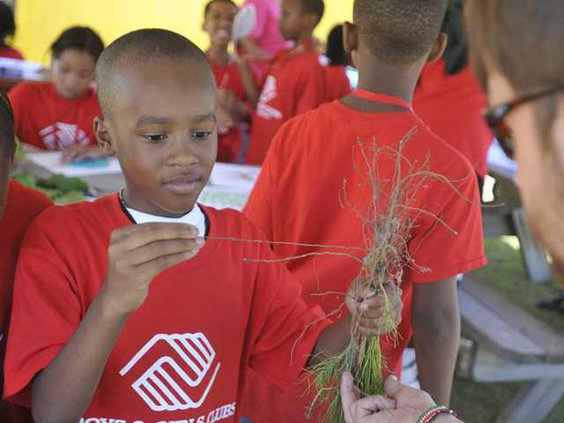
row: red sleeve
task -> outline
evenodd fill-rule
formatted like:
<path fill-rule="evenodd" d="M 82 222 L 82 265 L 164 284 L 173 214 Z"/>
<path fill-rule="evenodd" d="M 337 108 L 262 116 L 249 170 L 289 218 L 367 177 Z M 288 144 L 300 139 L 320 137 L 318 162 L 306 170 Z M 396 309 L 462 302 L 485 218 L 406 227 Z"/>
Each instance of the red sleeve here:
<path fill-rule="evenodd" d="M 275 385 L 284 388 L 295 382 L 303 371 L 310 356 L 314 349 L 320 334 L 331 322 L 326 318 L 322 310 L 317 306 L 310 308 L 306 305 L 301 296 L 301 286 L 294 278 L 283 264 L 267 263 L 259 263 L 252 307 L 252 314 L 250 328 L 252 334 L 250 338 L 251 346 L 250 361 L 249 366 Z M 271 259 L 276 258 L 267 245 L 261 244 L 258 258 Z"/>
<path fill-rule="evenodd" d="M 453 181 L 454 188 L 438 181 L 434 183 L 430 189 L 432 195 L 426 201 L 426 205 L 442 204 L 442 209 L 432 211 L 444 224 L 439 222 L 436 218 L 429 216 L 424 217 L 418 224 L 413 237 L 409 244 L 409 251 L 417 267 L 412 269 L 414 283 L 421 283 L 438 281 L 455 276 L 460 273 L 465 273 L 487 264 L 484 249 L 483 229 L 480 203 L 476 177 L 466 160 L 460 156 L 462 163 L 468 171 L 464 179 L 457 181 Z"/>
<path fill-rule="evenodd" d="M 31 382 L 37 373 L 46 368 L 62 349 L 81 322 L 81 307 L 71 283 L 72 277 L 64 259 L 59 254 L 47 236 L 34 223 L 26 236 L 20 254 L 15 280 L 12 312 L 4 370 L 5 374 L 4 396 L 9 400 L 30 407 L 31 399 Z"/>
<path fill-rule="evenodd" d="M 324 91 L 325 85 L 325 73 L 323 69 L 316 59 L 312 59 L 308 66 L 303 69 L 300 77 L 297 82 L 293 95 L 296 102 L 294 107 L 294 111 L 291 117 L 316 108 L 325 101 L 326 96 Z"/>
<path fill-rule="evenodd" d="M 26 135 L 24 132 L 23 117 L 25 113 L 26 106 L 28 101 L 32 100 L 30 91 L 27 87 L 26 83 L 20 83 L 10 90 L 8 94 L 14 115 L 14 132 L 20 141 L 25 141 Z"/>

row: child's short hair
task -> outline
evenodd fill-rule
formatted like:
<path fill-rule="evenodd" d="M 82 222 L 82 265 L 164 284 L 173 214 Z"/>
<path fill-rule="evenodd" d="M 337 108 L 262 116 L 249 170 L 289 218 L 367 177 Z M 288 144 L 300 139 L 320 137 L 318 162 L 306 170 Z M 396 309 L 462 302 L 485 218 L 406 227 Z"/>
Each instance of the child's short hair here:
<path fill-rule="evenodd" d="M 204 19 L 205 19 L 210 11 L 211 7 L 216 3 L 227 3 L 233 5 L 237 10 L 238 8 L 238 7 L 236 3 L 232 0 L 211 0 L 205 5 L 204 12 Z"/>
<path fill-rule="evenodd" d="M 324 15 L 325 7 L 323 0 L 301 0 L 302 10 L 306 13 L 310 13 L 315 15 L 318 17 L 317 24 L 321 21 Z"/>
<path fill-rule="evenodd" d="M 447 8 L 448 0 L 354 0 L 354 21 L 358 27 L 359 33 L 370 50 L 378 59 L 390 64 L 408 64 L 417 61 L 427 53 L 439 35 L 442 22 Z"/>
<path fill-rule="evenodd" d="M 348 65 L 349 61 L 347 52 L 345 50 L 343 42 L 343 25 L 339 24 L 332 28 L 328 36 L 327 40 L 326 55 L 329 60 L 330 66 L 344 66 Z"/>
<path fill-rule="evenodd" d="M 64 51 L 68 49 L 75 49 L 89 53 L 96 62 L 104 49 L 104 44 L 101 38 L 95 31 L 88 27 L 75 26 L 64 30 L 51 46 L 50 50 L 53 58 L 59 58 Z"/>
<path fill-rule="evenodd" d="M 4 92 L 0 92 L 0 156 L 13 158 L 16 149 L 14 129 L 14 119 L 12 107 L 8 97 Z"/>
<path fill-rule="evenodd" d="M 141 29 L 123 35 L 108 46 L 101 55 L 96 65 L 96 82 L 98 99 L 103 112 L 108 115 L 113 94 L 116 90 L 113 83 L 117 72 L 123 68 L 135 69 L 144 65 L 166 60 L 175 62 L 188 61 L 204 67 L 208 70 L 210 83 L 215 86 L 215 80 L 206 56 L 195 44 L 183 36 L 174 32 L 162 29 Z"/>
<path fill-rule="evenodd" d="M 14 36 L 16 29 L 16 25 L 13 12 L 10 6 L 5 3 L 0 1 L 0 41 L 3 42 L 9 37 Z"/>

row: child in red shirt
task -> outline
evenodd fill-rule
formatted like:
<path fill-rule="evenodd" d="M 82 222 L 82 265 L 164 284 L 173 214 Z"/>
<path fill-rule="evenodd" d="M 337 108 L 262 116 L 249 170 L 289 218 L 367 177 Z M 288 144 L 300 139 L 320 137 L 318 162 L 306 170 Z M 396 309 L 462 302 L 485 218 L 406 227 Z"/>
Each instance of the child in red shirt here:
<path fill-rule="evenodd" d="M 14 111 L 16 135 L 22 143 L 43 150 L 65 150 L 67 159 L 77 159 L 91 155 L 96 155 L 98 151 L 92 127 L 93 118 L 101 114 L 94 90 L 91 86 L 94 80 L 95 64 L 104 47 L 102 40 L 92 29 L 85 27 L 73 27 L 64 31 L 51 46 L 52 60 L 52 82 L 23 82 L 12 89 L 9 94 Z"/>
<path fill-rule="evenodd" d="M 482 113 L 487 106 L 487 100 L 480 88 L 468 60 L 468 51 L 463 22 L 461 2 L 450 2 L 442 29 L 448 36 L 448 44 L 442 59 L 426 65 L 422 73 L 416 89 L 413 103 L 415 111 L 430 128 L 434 132 L 462 153 L 470 162 L 479 178 L 481 184 L 487 173 L 487 152 L 493 140 L 493 136 L 487 125 Z"/>
<path fill-rule="evenodd" d="M 355 0 L 354 23 L 345 25 L 345 48 L 352 53 L 360 72 L 360 87 L 349 96 L 292 119 L 276 135 L 244 213 L 263 230 L 269 240 L 292 242 L 298 240 L 307 244 L 365 246 L 363 222 L 356 213 L 369 207 L 373 195 L 367 185 L 366 162 L 362 162 L 357 143 L 376 143 L 381 147 L 397 151 L 400 140 L 414 127 L 417 132 L 404 149 L 405 163 L 410 163 L 416 168 L 429 160 L 429 170 L 451 181 L 454 187 L 430 178 L 415 191 L 411 202 L 413 227 L 407 235 L 408 249 L 417 266 L 405 265 L 402 284 L 404 306 L 397 345 L 384 336 L 380 339 L 389 372 L 400 375 L 402 351 L 413 336 L 422 388 L 428 391 L 438 403 L 448 405 L 459 337 L 459 317 L 456 292 L 456 276 L 485 264 L 480 206 L 473 170 L 463 156 L 431 132 L 413 112 L 410 103 L 414 88 L 425 61 L 438 58 L 446 40 L 439 32 L 446 2 L 441 0 L 385 0 Z M 358 274 L 360 264 L 347 258 L 310 257 L 289 261 L 287 266 L 303 287 L 302 296 L 308 304 L 321 306 L 327 314 L 339 308 L 348 279 Z M 304 422 L 304 410 L 314 395 L 304 395 L 304 384 L 298 385 L 291 391 L 280 393 L 252 371 L 246 385 L 243 413 L 253 421 Z M 378 160 L 376 172 L 382 201 L 390 194 L 386 189 L 394 173 L 395 157 L 391 154 Z M 274 253 L 282 257 L 307 255 L 311 248 L 273 244 Z M 453 231 L 438 223 L 436 217 L 417 212 L 418 208 L 440 217 Z"/>
<path fill-rule="evenodd" d="M 23 55 L 17 50 L 12 47 L 8 44 L 8 39 L 14 36 L 16 31 L 16 25 L 12 8 L 3 2 L 0 2 L 0 57 L 15 59 L 24 60 Z"/>
<path fill-rule="evenodd" d="M 330 32 L 327 39 L 327 45 L 326 54 L 328 62 L 326 66 L 324 66 L 326 86 L 326 101 L 333 101 L 344 97 L 351 92 L 351 84 L 346 72 L 346 67 L 350 65 L 350 55 L 344 50 L 343 41 L 343 25 L 336 25 Z"/>
<path fill-rule="evenodd" d="M 215 82 L 204 53 L 184 37 L 166 30 L 148 29 L 125 34 L 104 51 L 97 66 L 97 89 L 104 116 L 95 120 L 96 136 L 103 150 L 115 152 L 127 181 L 122 192 L 92 202 L 52 208 L 37 219 L 26 235 L 19 262 L 5 369 L 6 373 L 5 395 L 13 401 L 29 404 L 33 385 L 32 411 L 37 421 L 133 421 L 237 422 L 240 391 L 249 365 L 275 384 L 285 387 L 298 377 L 306 362 L 317 362 L 311 351 L 333 353 L 342 350 L 349 341 L 350 321 L 329 324 L 319 308 L 308 308 L 299 296 L 299 287 L 282 264 L 267 262 L 275 259 L 266 240 L 239 212 L 203 207 L 195 203 L 211 172 L 217 152 Z M 385 297 L 351 289 L 347 302 L 363 331 L 377 334 Z M 363 302 L 350 300 L 359 295 Z"/>
<path fill-rule="evenodd" d="M 253 118 L 249 146 L 246 156 L 246 162 L 250 164 L 261 164 L 270 145 L 271 140 L 283 123 L 292 117 L 318 106 L 326 100 L 325 85 L 325 78 L 323 68 L 320 63 L 320 58 L 315 49 L 315 43 L 312 37 L 313 31 L 323 16 L 324 10 L 323 0 L 281 0 L 282 13 L 280 24 L 280 30 L 285 39 L 295 42 L 296 47 L 276 57 L 269 68 Z"/>
<path fill-rule="evenodd" d="M 237 162 L 241 156 L 243 130 L 245 126 L 244 120 L 249 117 L 246 101 L 256 102 L 258 91 L 247 61 L 238 56 L 229 55 L 228 49 L 231 38 L 234 18 L 237 12 L 237 6 L 232 0 L 212 0 L 205 6 L 203 30 L 208 33 L 210 40 L 210 47 L 207 56 L 215 76 L 218 87 L 219 113 L 220 119 L 217 162 Z"/>
<path fill-rule="evenodd" d="M 12 290 L 18 255 L 20 247 L 25 231 L 35 217 L 50 205 L 51 201 L 41 193 L 28 189 L 17 182 L 9 179 L 9 173 L 13 162 L 16 149 L 13 128 L 13 114 L 6 94 L 0 93 L 0 235 L 0 363 L 4 361 L 5 352 L 11 306 Z M 30 410 L 5 402 L 0 401 L 0 421 L 8 423 L 33 423 Z"/>

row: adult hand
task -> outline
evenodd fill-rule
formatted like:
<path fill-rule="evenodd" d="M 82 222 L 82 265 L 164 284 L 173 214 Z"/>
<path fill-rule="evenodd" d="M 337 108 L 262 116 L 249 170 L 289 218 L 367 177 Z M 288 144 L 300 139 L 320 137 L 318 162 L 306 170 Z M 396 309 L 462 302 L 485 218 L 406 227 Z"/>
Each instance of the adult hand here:
<path fill-rule="evenodd" d="M 373 396 L 360 399 L 354 385 L 351 373 L 344 373 L 341 384 L 341 396 L 346 423 L 402 423 L 415 422 L 426 410 L 436 405 L 428 393 L 402 384 L 392 375 L 386 380 L 384 385 L 386 396 Z M 459 422 L 459 420 L 451 416 L 443 416 L 439 421 Z"/>

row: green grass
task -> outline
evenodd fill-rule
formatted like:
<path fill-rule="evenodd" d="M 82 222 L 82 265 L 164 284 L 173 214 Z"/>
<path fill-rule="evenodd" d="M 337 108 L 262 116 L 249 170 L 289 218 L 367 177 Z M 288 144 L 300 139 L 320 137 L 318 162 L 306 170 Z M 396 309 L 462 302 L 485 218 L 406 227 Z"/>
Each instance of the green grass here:
<path fill-rule="evenodd" d="M 559 313 L 538 309 L 535 305 L 541 300 L 552 296 L 557 292 L 553 284 L 534 284 L 527 279 L 517 240 L 514 236 L 486 240 L 486 249 L 489 261 L 489 266 L 478 271 L 479 279 L 488 286 L 501 292 L 509 299 L 560 333 L 564 331 L 564 317 Z M 452 406 L 460 415 L 466 423 L 484 423 L 495 422 L 496 418 L 511 401 L 513 397 L 523 384 L 517 383 L 495 384 L 485 384 L 472 382 L 461 378 L 455 378 L 453 390 Z M 550 415 L 545 419 L 544 423 L 551 423 L 564 422 L 564 399 L 561 399 Z"/>

